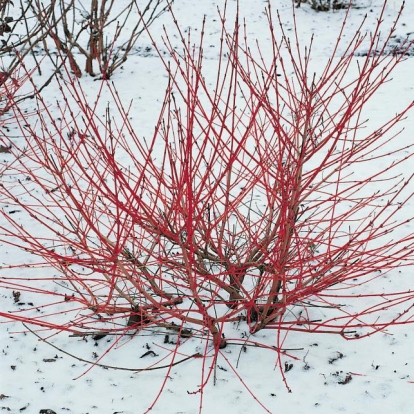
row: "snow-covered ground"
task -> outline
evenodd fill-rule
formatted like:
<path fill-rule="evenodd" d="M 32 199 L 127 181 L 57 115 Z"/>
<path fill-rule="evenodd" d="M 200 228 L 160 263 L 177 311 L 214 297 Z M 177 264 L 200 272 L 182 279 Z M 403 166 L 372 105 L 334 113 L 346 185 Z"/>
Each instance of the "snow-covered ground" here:
<path fill-rule="evenodd" d="M 159 356 L 163 356 L 165 335 L 142 332 L 138 336 L 123 337 L 108 354 L 104 355 L 117 338 L 109 336 L 100 339 L 72 337 L 65 333 L 54 335 L 46 331 L 37 332 L 48 342 L 41 341 L 23 325 L 0 316 L 0 409 L 5 412 L 86 414 L 101 413 L 141 414 L 152 408 L 151 412 L 167 414 L 197 414 L 201 406 L 204 414 L 280 413 L 288 414 L 329 413 L 345 412 L 352 414 L 413 413 L 414 371 L 414 357 L 412 351 L 414 336 L 411 325 L 402 325 L 361 340 L 347 341 L 338 335 L 290 333 L 283 346 L 295 359 L 283 355 L 282 362 L 289 367 L 286 376 L 289 392 L 281 377 L 274 352 L 254 347 L 226 346 L 218 360 L 214 375 L 205 387 L 203 394 L 197 393 L 203 370 L 208 368 L 210 360 L 191 359 L 167 369 L 139 372 L 139 368 L 149 366 L 154 354 L 145 355 L 149 349 Z M 122 69 L 115 73 L 113 80 L 119 93 L 126 101 L 133 100 L 133 119 L 142 136 L 151 131 L 159 111 L 167 82 L 165 72 L 156 54 L 151 52 L 151 42 L 144 34 Z M 313 57 L 316 71 L 320 61 L 330 56 L 346 11 L 318 13 L 303 4 L 296 12 L 297 26 L 304 46 L 314 34 Z M 221 28 L 217 16 L 217 7 L 221 7 L 221 1 L 175 0 L 174 13 L 182 29 L 189 28 L 196 35 L 204 14 L 207 20 L 204 69 L 214 71 L 217 60 L 217 37 Z M 392 82 L 384 86 L 368 110 L 371 123 L 380 122 L 384 116 L 395 113 L 414 98 L 414 56 L 399 65 Z M 268 39 L 268 29 L 264 9 L 266 1 L 241 0 L 241 15 L 246 18 L 250 40 L 257 38 L 262 46 Z M 356 0 L 361 7 L 350 10 L 348 25 L 343 37 L 351 37 L 366 13 L 368 28 L 374 26 L 382 4 L 381 0 Z M 391 283 L 394 291 L 414 288 L 413 267 L 388 275 L 377 283 Z M 408 1 L 396 35 L 401 37 L 414 32 L 414 2 Z M 274 11 L 279 10 L 285 28 L 289 33 L 293 27 L 291 0 L 272 1 Z M 150 27 L 155 39 L 160 40 L 163 24 L 174 42 L 174 26 L 170 15 L 164 14 Z M 7 313 L 16 309 L 12 292 L 2 288 L 0 283 L 0 312 Z M 4 243 L 0 248 L 0 266 L 9 264 L 22 254 Z M 390 0 L 384 18 L 384 31 L 392 25 L 402 1 Z M 180 348 L 179 360 L 196 352 L 201 344 L 199 339 L 193 338 Z M 414 113 L 399 139 L 413 142 Z M 275 330 L 264 330 L 256 335 L 258 342 L 274 343 Z M 99 83 L 84 77 L 82 83 L 89 96 L 93 97 Z M 50 87 L 42 91 L 46 101 L 51 102 L 59 98 L 57 89 Z M 91 365 L 70 355 L 89 361 L 97 361 L 107 366 L 129 369 L 110 369 Z M 33 301 L 31 294 L 22 292 L 21 302 Z M 236 1 L 230 0 L 228 18 L 230 22 Z M 0 278 L 13 271 L 0 267 Z M 233 330 L 240 336 L 240 330 L 236 325 Z"/>

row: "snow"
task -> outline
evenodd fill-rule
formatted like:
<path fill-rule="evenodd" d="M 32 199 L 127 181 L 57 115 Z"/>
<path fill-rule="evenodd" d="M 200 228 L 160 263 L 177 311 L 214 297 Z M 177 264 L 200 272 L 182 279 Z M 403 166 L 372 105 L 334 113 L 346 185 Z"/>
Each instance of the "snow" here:
<path fill-rule="evenodd" d="M 144 356 L 151 349 L 158 357 L 168 356 L 165 333 L 144 332 L 126 337 L 109 336 L 99 339 L 73 337 L 64 332 L 58 334 L 30 327 L 48 342 L 38 340 L 37 336 L 20 323 L 7 321 L 4 315 L 17 309 L 11 292 L 0 285 L 0 384 L 0 407 L 2 411 L 14 413 L 38 413 L 49 409 L 59 414 L 113 413 L 140 414 L 150 409 L 152 413 L 185 414 L 198 413 L 201 407 L 204 414 L 228 413 L 233 414 L 272 412 L 288 414 L 345 412 L 353 414 L 412 413 L 414 383 L 412 346 L 414 335 L 410 325 L 396 326 L 365 339 L 347 341 L 337 335 L 290 332 L 283 344 L 286 354 L 278 361 L 275 352 L 252 346 L 243 347 L 232 343 L 231 336 L 240 337 L 242 328 L 235 325 L 232 332 L 226 333 L 230 344 L 221 352 L 214 370 L 215 379 L 210 378 L 202 394 L 196 392 L 201 384 L 203 370 L 208 371 L 212 359 L 193 358 L 167 369 L 136 372 L 160 359 L 151 354 Z M 133 101 L 131 115 L 142 137 L 150 133 L 160 109 L 167 80 L 166 73 L 155 53 L 142 52 L 152 44 L 145 34 L 122 69 L 115 73 L 113 81 L 124 102 Z M 330 54 L 346 11 L 316 13 L 303 3 L 300 9 L 295 9 L 301 44 L 305 45 L 314 34 L 313 55 L 315 67 Z M 217 38 L 221 31 L 216 8 L 221 6 L 221 1 L 175 0 L 174 13 L 183 30 L 189 27 L 195 37 L 204 15 L 206 15 L 206 45 L 204 66 L 213 76 L 217 59 Z M 388 114 L 396 112 L 414 98 L 414 56 L 399 65 L 392 82 L 386 85 L 369 108 L 370 123 L 377 124 Z M 263 46 L 268 38 L 264 2 L 242 0 L 241 14 L 246 20 L 251 41 L 257 37 Z M 361 0 L 361 8 L 351 10 L 344 38 L 350 38 L 366 13 L 368 28 L 374 24 L 382 4 L 381 0 Z M 380 287 L 391 285 L 393 290 L 406 290 L 413 286 L 412 267 L 406 267 L 399 272 L 395 271 L 377 280 Z M 3 243 L 0 247 L 0 278 L 19 272 L 5 267 L 25 255 Z M 165 13 L 150 28 L 155 40 L 160 43 L 164 25 L 173 42 L 177 42 L 172 17 Z M 291 31 L 293 26 L 291 0 L 273 1 L 273 11 L 279 10 L 286 30 Z M 397 31 L 399 37 L 413 31 L 414 1 L 406 2 L 406 9 Z M 191 338 L 183 343 L 176 356 L 177 361 L 204 349 L 201 339 Z M 384 18 L 384 31 L 394 22 L 401 1 L 389 1 Z M 274 345 L 276 331 L 264 330 L 249 339 Z M 411 142 L 414 129 L 414 115 L 410 114 L 400 139 Z M 91 100 L 100 83 L 85 76 L 81 81 Z M 42 93 L 46 102 L 53 102 L 60 97 L 56 88 L 48 87 Z M 21 301 L 39 303 L 39 297 L 23 291 Z M 109 366 L 130 369 L 109 369 L 88 364 L 69 355 Z M 289 368 L 285 374 L 289 391 L 279 373 L 278 362 Z M 230 0 L 227 14 L 229 23 L 237 2 Z M 40 269 L 39 277 L 47 276 L 47 270 Z M 405 208 L 413 208 L 410 202 Z M 171 340 L 178 340 L 171 334 Z"/>

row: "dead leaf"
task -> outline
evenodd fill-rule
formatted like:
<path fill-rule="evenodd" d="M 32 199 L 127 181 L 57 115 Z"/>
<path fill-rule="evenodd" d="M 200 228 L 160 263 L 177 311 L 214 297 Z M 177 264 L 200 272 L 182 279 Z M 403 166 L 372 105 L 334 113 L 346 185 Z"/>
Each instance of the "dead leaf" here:
<path fill-rule="evenodd" d="M 11 146 L 8 147 L 3 145 L 0 145 L 0 153 L 11 153 Z"/>

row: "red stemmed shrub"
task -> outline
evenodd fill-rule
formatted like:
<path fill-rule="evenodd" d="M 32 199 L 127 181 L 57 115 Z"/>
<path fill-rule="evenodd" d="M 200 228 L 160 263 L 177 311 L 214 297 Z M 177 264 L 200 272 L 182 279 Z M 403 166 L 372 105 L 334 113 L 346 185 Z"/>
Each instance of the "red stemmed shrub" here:
<path fill-rule="evenodd" d="M 227 29 L 222 15 L 222 36 L 215 80 L 203 73 L 203 33 L 197 47 L 181 33 L 181 49 L 174 48 L 165 32 L 168 58 L 159 53 L 170 79 L 152 139 L 142 139 L 129 123 L 130 107 L 124 107 L 112 83 L 102 83 L 100 94 L 108 90 L 113 99 L 104 120 L 97 115 L 99 98 L 94 104 L 83 94 L 80 82 L 69 74 L 58 82 L 63 97 L 57 114 L 38 96 L 38 121 L 29 118 L 19 124 L 24 143 L 13 147 L 1 191 L 2 201 L 28 215 L 31 225 L 21 226 L 20 216 L 3 213 L 2 240 L 41 258 L 24 271 L 27 276 L 8 278 L 3 268 L 1 286 L 42 294 L 59 303 L 59 316 L 49 317 L 47 304 L 39 317 L 25 310 L 8 314 L 9 318 L 78 334 L 124 332 L 155 327 L 176 332 L 183 337 L 201 336 L 214 345 L 215 357 L 231 342 L 245 340 L 226 336 L 227 325 L 236 322 L 247 325 L 252 335 L 263 328 L 337 333 L 346 338 L 362 337 L 392 324 L 409 322 L 409 312 L 386 320 L 377 317 L 383 311 L 413 299 L 411 292 L 378 292 L 375 287 L 378 275 L 413 262 L 414 234 L 404 234 L 404 224 L 412 218 L 400 215 L 413 193 L 408 190 L 412 175 L 402 176 L 399 169 L 411 161 L 413 143 L 400 142 L 397 126 L 414 104 L 409 104 L 374 127 L 364 116 L 364 109 L 413 45 L 402 42 L 394 49 L 389 43 L 399 19 L 386 36 L 380 33 L 382 17 L 370 36 L 363 36 L 361 28 L 344 48 L 340 40 L 346 28 L 345 23 L 331 57 L 324 66 L 312 71 L 310 48 L 302 50 L 295 35 L 290 39 L 281 26 L 276 30 L 270 7 L 267 11 L 271 42 L 250 48 L 244 27 L 237 19 L 233 30 Z M 43 289 L 38 266 L 52 266 L 59 289 Z M 318 306 L 331 309 L 324 320 L 313 320 L 308 310 Z M 370 290 L 358 294 L 358 289 L 369 282 Z M 357 303 L 352 310 L 346 308 L 347 300 Z M 25 115 L 15 107 L 16 118 Z M 281 351 L 276 339 L 273 350 Z M 362 49 L 365 57 L 355 58 Z"/>

